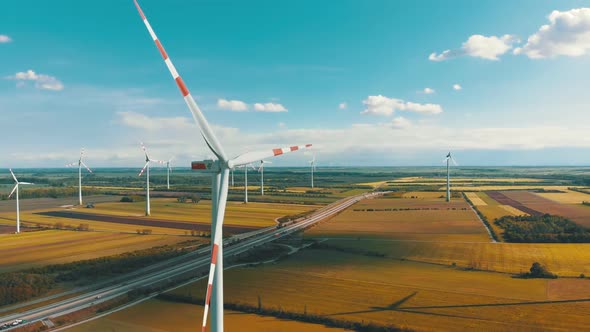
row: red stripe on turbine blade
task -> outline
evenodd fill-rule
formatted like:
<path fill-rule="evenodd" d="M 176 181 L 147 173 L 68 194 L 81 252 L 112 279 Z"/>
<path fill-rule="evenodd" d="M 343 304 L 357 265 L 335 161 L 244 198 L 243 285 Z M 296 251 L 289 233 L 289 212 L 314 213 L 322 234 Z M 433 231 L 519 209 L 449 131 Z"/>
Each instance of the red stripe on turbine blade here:
<path fill-rule="evenodd" d="M 311 147 L 313 145 L 311 144 L 307 144 L 305 145 L 306 149 L 307 147 Z"/>
<path fill-rule="evenodd" d="M 212 284 L 208 284 L 207 291 L 207 295 L 205 304 L 208 305 L 210 304 L 211 297 L 212 291 Z"/>
<path fill-rule="evenodd" d="M 144 14 L 137 1 L 135 0 L 134 1 L 135 5 L 143 21 L 144 20 L 146 19 L 146 18 Z"/>
<path fill-rule="evenodd" d="M 169 57 L 168 56 L 162 45 L 158 39 L 155 40 L 156 45 L 158 48 L 164 60 L 165 60 Z"/>
<path fill-rule="evenodd" d="M 219 245 L 215 244 L 213 246 L 211 262 L 214 266 L 216 264 L 218 252 L 218 246 Z"/>
<path fill-rule="evenodd" d="M 273 149 L 274 156 L 277 156 L 283 154 L 283 150 L 280 148 L 276 149 Z"/>
<path fill-rule="evenodd" d="M 189 92 L 185 84 L 180 76 L 178 76 L 175 80 L 180 90 L 184 98 L 185 97 L 189 94 Z"/>
<path fill-rule="evenodd" d="M 206 326 L 203 326 L 202 328 L 202 332 L 205 332 L 206 330 Z"/>
<path fill-rule="evenodd" d="M 299 147 L 297 146 L 292 146 L 291 148 L 290 146 L 290 151 L 295 151 L 299 149 Z"/>

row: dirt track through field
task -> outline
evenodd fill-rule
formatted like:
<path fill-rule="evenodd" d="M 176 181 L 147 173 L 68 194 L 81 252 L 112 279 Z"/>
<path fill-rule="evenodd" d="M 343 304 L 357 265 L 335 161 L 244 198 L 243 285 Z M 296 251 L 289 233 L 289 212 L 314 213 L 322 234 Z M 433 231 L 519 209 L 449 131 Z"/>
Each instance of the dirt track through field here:
<path fill-rule="evenodd" d="M 505 205 L 511 206 L 521 211 L 534 216 L 540 216 L 545 214 L 541 212 L 528 207 L 498 191 L 486 191 L 485 193 L 491 198 L 495 200 L 499 203 Z"/>
<path fill-rule="evenodd" d="M 189 230 L 204 231 L 208 232 L 212 229 L 210 223 L 171 221 L 159 219 L 154 219 L 146 217 L 118 216 L 95 214 L 71 211 L 48 211 L 46 212 L 40 212 L 35 214 L 63 218 L 68 218 L 82 220 L 86 220 L 124 224 L 136 225 L 146 227 L 157 227 Z M 259 229 L 258 227 L 250 226 L 246 226 L 224 225 L 224 234 L 237 234 Z"/>

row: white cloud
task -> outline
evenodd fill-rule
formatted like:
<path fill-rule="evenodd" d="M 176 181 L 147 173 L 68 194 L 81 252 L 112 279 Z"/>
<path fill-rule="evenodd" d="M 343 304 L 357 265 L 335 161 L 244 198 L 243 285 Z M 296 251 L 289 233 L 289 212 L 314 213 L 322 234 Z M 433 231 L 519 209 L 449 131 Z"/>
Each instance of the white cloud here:
<path fill-rule="evenodd" d="M 391 123 L 392 128 L 397 129 L 405 129 L 411 126 L 412 125 L 410 121 L 407 119 L 403 117 L 397 117 L 393 119 Z"/>
<path fill-rule="evenodd" d="M 364 114 L 388 116 L 393 114 L 396 110 L 413 112 L 427 114 L 438 114 L 443 112 L 442 107 L 437 104 L 422 104 L 410 102 L 406 102 L 400 99 L 390 98 L 380 95 L 376 96 L 368 96 L 362 103 L 367 107 L 360 114 Z"/>
<path fill-rule="evenodd" d="M 423 93 L 428 94 L 434 94 L 435 92 L 435 90 L 431 88 L 427 87 L 423 89 Z"/>
<path fill-rule="evenodd" d="M 13 76 L 9 76 L 5 78 L 17 81 L 17 87 L 21 87 L 24 81 L 31 81 L 35 82 L 35 87 L 42 90 L 61 91 L 64 87 L 63 83 L 56 78 L 52 76 L 41 74 L 37 74 L 33 70 L 29 70 L 25 72 L 18 72 Z"/>
<path fill-rule="evenodd" d="M 346 102 L 343 102 L 339 104 L 338 107 L 340 110 L 344 110 L 347 109 L 347 105 L 348 106 Z"/>
<path fill-rule="evenodd" d="M 255 103 L 253 108 L 257 111 L 262 112 L 285 112 L 289 111 L 281 104 L 277 103 Z"/>
<path fill-rule="evenodd" d="M 12 41 L 12 40 L 9 36 L 5 35 L 1 35 L 0 33 L 0 43 L 8 43 Z"/>
<path fill-rule="evenodd" d="M 514 44 L 520 42 L 516 36 L 507 34 L 500 37 L 494 36 L 472 35 L 462 45 L 461 49 L 451 50 L 447 50 L 439 54 L 433 53 L 429 54 L 429 60 L 437 62 L 447 60 L 461 56 L 467 56 L 476 57 L 488 60 L 499 60 L 498 56 L 502 55 L 509 51 L 513 46 Z"/>
<path fill-rule="evenodd" d="M 218 99 L 217 104 L 218 108 L 225 110 L 238 111 L 246 111 L 248 110 L 248 106 L 245 102 L 237 100 Z"/>
<path fill-rule="evenodd" d="M 279 128 L 285 128 L 287 127 L 285 123 L 283 122 L 279 122 L 278 125 Z"/>
<path fill-rule="evenodd" d="M 579 56 L 587 54 L 590 49 L 590 8 L 580 8 L 562 12 L 555 10 L 548 17 L 550 23 L 546 25 L 541 26 L 537 32 L 529 37 L 526 44 L 521 48 L 516 48 L 513 54 L 523 54 L 533 59 L 537 59 L 561 56 Z"/>
<path fill-rule="evenodd" d="M 125 126 L 139 129 L 152 131 L 161 130 L 171 130 L 192 129 L 196 128 L 190 118 L 184 117 L 151 117 L 140 113 L 129 111 L 117 112 L 119 118 L 118 121 Z"/>
<path fill-rule="evenodd" d="M 452 86 L 453 90 L 458 91 L 462 90 L 462 86 L 458 84 L 455 84 Z"/>

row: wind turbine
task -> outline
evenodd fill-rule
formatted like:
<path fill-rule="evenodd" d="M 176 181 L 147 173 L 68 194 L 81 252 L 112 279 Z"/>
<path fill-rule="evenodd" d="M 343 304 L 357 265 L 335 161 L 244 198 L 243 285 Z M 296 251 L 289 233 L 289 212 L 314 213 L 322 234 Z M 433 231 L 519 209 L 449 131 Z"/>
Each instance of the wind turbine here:
<path fill-rule="evenodd" d="M 248 202 L 248 176 L 247 178 L 248 172 L 248 167 L 253 167 L 251 168 L 255 170 L 255 167 L 250 164 L 246 164 L 248 165 L 244 165 L 238 166 L 235 168 L 242 167 L 244 168 L 244 191 L 245 189 L 244 196 L 244 203 L 247 204 Z"/>
<path fill-rule="evenodd" d="M 170 190 L 170 175 L 171 169 L 170 164 L 173 158 L 173 157 L 166 161 L 167 175 L 167 190 Z"/>
<path fill-rule="evenodd" d="M 446 202 L 450 202 L 451 197 L 450 192 L 450 162 L 452 162 L 456 167 L 457 165 L 457 164 L 450 152 L 449 152 L 446 157 L 443 161 L 443 163 L 446 162 L 447 174 L 447 179 L 446 198 Z"/>
<path fill-rule="evenodd" d="M 311 173 L 311 188 L 314 188 L 314 172 L 316 169 L 315 158 L 315 154 L 312 159 L 309 163 L 310 163 Z"/>
<path fill-rule="evenodd" d="M 15 182 L 15 186 L 11 192 L 8 197 L 9 199 L 16 191 L 16 218 L 17 216 L 16 223 L 17 226 L 16 233 L 20 233 L 20 218 L 19 197 L 19 185 L 33 185 L 33 183 L 25 182 L 19 182 L 12 170 L 10 168 L 10 172 Z"/>
<path fill-rule="evenodd" d="M 150 163 L 152 162 L 156 162 L 162 164 L 163 164 L 163 162 L 158 160 L 152 159 L 150 159 L 145 146 L 142 141 L 141 143 L 141 147 L 145 155 L 145 160 L 146 162 L 144 166 L 141 170 L 139 174 L 139 177 L 141 177 L 145 170 L 146 174 L 146 204 L 145 215 L 149 217 L 151 213 L 150 208 L 150 191 L 149 187 L 150 181 Z"/>
<path fill-rule="evenodd" d="M 189 91 L 164 49 L 136 0 L 134 1 L 140 16 L 155 43 L 192 114 L 207 145 L 216 156 L 218 160 L 211 160 L 192 162 L 191 169 L 212 173 L 212 236 L 213 240 L 211 252 L 211 262 L 205 301 L 202 331 L 205 331 L 210 303 L 212 307 L 211 319 L 212 323 L 211 330 L 215 332 L 223 331 L 223 240 L 222 231 L 228 192 L 229 171 L 240 165 L 247 165 L 254 162 L 312 146 L 309 144 L 302 146 L 295 146 L 265 150 L 266 151 L 244 153 L 232 159 L 228 158 L 223 148 L 217 139 L 203 114 L 191 95 Z"/>
<path fill-rule="evenodd" d="M 80 157 L 78 161 L 70 164 L 67 164 L 66 167 L 72 167 L 77 165 L 79 169 L 79 203 L 80 207 L 83 203 L 82 196 L 82 165 L 86 168 L 89 173 L 92 173 L 92 170 L 84 163 L 82 159 L 83 159 L 85 152 L 84 148 L 82 148 L 80 152 Z"/>
<path fill-rule="evenodd" d="M 260 165 L 257 171 L 261 173 L 261 196 L 265 195 L 264 194 L 264 164 L 269 164 L 273 162 L 262 160 L 260 161 Z"/>

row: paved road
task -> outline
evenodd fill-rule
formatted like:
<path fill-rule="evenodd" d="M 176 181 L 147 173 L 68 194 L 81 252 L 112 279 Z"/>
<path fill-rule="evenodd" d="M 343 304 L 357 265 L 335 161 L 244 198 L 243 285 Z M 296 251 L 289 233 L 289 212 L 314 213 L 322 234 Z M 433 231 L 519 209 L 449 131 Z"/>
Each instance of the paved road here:
<path fill-rule="evenodd" d="M 83 289 L 84 293 L 77 296 L 22 312 L 0 317 L 0 323 L 10 322 L 16 319 L 25 319 L 29 323 L 40 321 L 44 319 L 61 316 L 73 312 L 119 297 L 135 289 L 152 285 L 165 280 L 171 280 L 175 277 L 201 270 L 207 271 L 211 258 L 206 254 L 210 251 L 208 247 L 195 252 L 166 261 L 153 266 L 148 267 L 118 280 L 111 280 L 111 285 L 102 285 L 97 289 Z M 308 227 L 326 218 L 334 215 L 363 199 L 374 197 L 380 193 L 368 193 L 343 199 L 320 209 L 313 214 L 303 218 L 297 222 L 282 228 L 263 233 L 255 234 L 251 237 L 238 242 L 226 241 L 227 245 L 224 251 L 224 257 L 231 257 L 245 252 L 253 248 L 276 240 Z"/>

